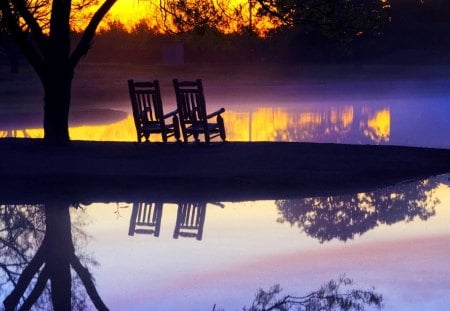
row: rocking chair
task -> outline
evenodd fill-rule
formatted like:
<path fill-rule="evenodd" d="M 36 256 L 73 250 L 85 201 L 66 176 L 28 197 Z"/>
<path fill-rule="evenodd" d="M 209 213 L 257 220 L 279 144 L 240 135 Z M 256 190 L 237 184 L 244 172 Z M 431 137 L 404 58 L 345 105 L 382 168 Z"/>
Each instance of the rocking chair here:
<path fill-rule="evenodd" d="M 162 137 L 163 142 L 166 143 L 169 137 L 175 137 L 176 141 L 180 141 L 180 134 L 178 117 L 176 110 L 166 114 L 163 113 L 162 103 L 159 82 L 157 79 L 152 82 L 136 82 L 130 79 L 128 82 L 129 93 L 131 101 L 137 136 L 138 143 L 140 143 L 144 137 L 147 142 L 150 141 L 150 135 L 156 133 L 160 133 Z M 172 123 L 166 123 L 166 119 L 170 118 L 172 116 Z"/>
<path fill-rule="evenodd" d="M 180 124 L 184 142 L 188 142 L 188 137 L 193 136 L 195 141 L 199 142 L 199 134 L 204 134 L 205 142 L 209 143 L 212 138 L 219 136 L 224 141 L 226 141 L 226 136 L 223 118 L 222 118 L 221 114 L 226 110 L 223 108 L 210 114 L 206 114 L 206 107 L 202 83 L 200 79 L 193 81 L 179 81 L 174 78 L 173 83 L 176 95 L 177 107 L 180 118 Z M 216 121 L 212 122 L 209 120 L 216 116 Z"/>

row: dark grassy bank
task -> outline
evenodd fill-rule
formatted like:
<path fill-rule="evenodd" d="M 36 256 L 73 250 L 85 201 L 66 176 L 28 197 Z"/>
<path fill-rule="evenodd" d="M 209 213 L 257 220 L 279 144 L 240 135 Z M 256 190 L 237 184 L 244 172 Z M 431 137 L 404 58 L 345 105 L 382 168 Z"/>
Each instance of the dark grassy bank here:
<path fill-rule="evenodd" d="M 90 142 L 75 141 L 64 147 L 47 147 L 42 140 L 18 139 L 0 139 L 0 149 L 2 160 L 0 166 L 1 181 L 0 196 L 3 202 L 35 202 L 58 199 L 71 200 L 75 202 L 97 201 L 168 200 L 231 200 L 297 197 L 365 191 L 399 182 L 450 172 L 450 150 L 387 146 L 293 143 L 242 143 L 236 142 L 210 145 L 198 144 L 149 144 Z"/>

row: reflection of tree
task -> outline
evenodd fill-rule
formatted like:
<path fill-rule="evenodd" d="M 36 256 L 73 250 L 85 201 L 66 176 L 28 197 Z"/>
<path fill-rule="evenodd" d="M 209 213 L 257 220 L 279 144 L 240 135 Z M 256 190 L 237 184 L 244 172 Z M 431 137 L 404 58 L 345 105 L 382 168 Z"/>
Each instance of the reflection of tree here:
<path fill-rule="evenodd" d="M 3 289 L 11 282 L 15 286 L 20 275 L 20 270 L 26 266 L 32 257 L 32 252 L 36 249 L 38 244 L 42 241 L 45 231 L 44 213 L 42 207 L 38 205 L 23 205 L 19 206 L 11 205 L 1 205 L 0 208 L 0 268 L 1 272 L 0 277 L 0 289 Z M 1 290 L 0 295 L 4 296 L 4 290 Z"/>
<path fill-rule="evenodd" d="M 11 137 L 15 138 L 17 137 L 21 137 L 20 133 L 22 133 L 22 136 L 26 138 L 32 138 L 32 136 L 28 133 L 27 129 L 20 130 L 14 129 L 15 130 L 10 130 L 0 131 L 0 137 Z"/>
<path fill-rule="evenodd" d="M 382 303 L 383 299 L 382 295 L 374 291 L 374 288 L 368 290 L 354 289 L 349 289 L 348 286 L 352 285 L 353 281 L 349 278 L 343 276 L 336 280 L 331 280 L 327 283 L 321 286 L 321 288 L 304 296 L 296 296 L 288 295 L 279 297 L 282 290 L 279 285 L 272 286 L 269 290 L 259 289 L 256 294 L 252 305 L 248 308 L 244 307 L 242 311 L 266 311 L 270 310 L 287 311 L 291 310 L 304 311 L 348 311 L 352 310 L 357 311 L 364 311 L 366 306 L 373 306 L 379 309 L 383 307 Z M 342 291 L 342 287 L 347 287 L 346 291 Z"/>
<path fill-rule="evenodd" d="M 47 290 L 51 299 L 54 310 L 81 310 L 86 308 L 81 287 L 81 283 L 97 309 L 103 310 L 107 309 L 97 292 L 91 275 L 86 267 L 81 264 L 80 260 L 75 254 L 69 208 L 58 206 L 54 204 L 46 204 L 45 207 L 33 207 L 29 209 L 21 207 L 3 207 L 2 213 L 5 230 L 1 237 L 1 243 L 0 256 L 5 264 L 2 268 L 7 276 L 5 281 L 10 281 L 15 287 L 3 302 L 6 310 L 29 310 L 42 296 L 43 292 Z M 78 276 L 72 286 L 71 266 Z M 72 229 L 77 237 L 83 237 L 78 228 Z M 29 244 L 41 241 L 40 246 Z M 38 248 L 33 257 L 29 253 Z M 41 229 L 45 220 L 45 232 Z M 49 280 L 49 288 L 46 287 Z M 35 214 L 30 212 L 36 210 Z"/>
<path fill-rule="evenodd" d="M 287 222 L 292 225 L 297 224 L 299 228 L 307 234 L 317 239 L 321 242 L 328 241 L 334 238 L 344 241 L 351 239 L 357 234 L 362 234 L 380 224 L 392 224 L 402 221 L 411 221 L 416 217 L 425 220 L 434 215 L 438 200 L 432 197 L 433 190 L 437 187 L 438 181 L 429 179 L 418 182 L 395 186 L 372 192 L 347 195 L 299 199 L 295 200 L 281 200 L 276 202 L 281 215 L 279 222 Z"/>
<path fill-rule="evenodd" d="M 233 120 L 227 126 L 231 139 L 258 141 L 299 141 L 334 142 L 341 143 L 346 142 L 376 144 L 390 142 L 390 112 L 389 108 L 375 105 L 375 108 L 368 106 L 359 107 L 351 104 L 337 106 L 317 107 L 310 110 L 299 111 L 282 108 L 260 108 L 248 112 L 247 118 L 244 112 L 228 112 Z"/>

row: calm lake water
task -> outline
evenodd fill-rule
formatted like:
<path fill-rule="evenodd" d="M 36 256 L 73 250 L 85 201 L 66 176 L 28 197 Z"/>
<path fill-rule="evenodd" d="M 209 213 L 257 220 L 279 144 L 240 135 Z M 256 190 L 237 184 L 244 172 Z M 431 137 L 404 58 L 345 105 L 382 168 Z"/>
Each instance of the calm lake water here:
<path fill-rule="evenodd" d="M 52 258 L 66 258 L 78 270 L 72 269 L 72 301 L 75 310 L 89 310 L 94 308 L 83 283 L 77 275 L 84 275 L 77 262 L 87 267 L 95 280 L 95 287 L 104 303 L 112 310 L 214 310 L 241 310 L 243 306 L 251 306 L 256 290 L 280 283 L 284 294 L 305 295 L 332 279 L 345 275 L 354 281 L 352 287 L 340 289 L 374 289 L 383 295 L 384 310 L 447 310 L 450 302 L 450 174 L 440 176 L 368 192 L 326 197 L 296 198 L 262 201 L 219 202 L 180 201 L 175 198 L 170 202 L 104 202 L 90 203 L 66 202 L 59 198 L 52 202 L 24 202 L 19 197 L 16 204 L 0 202 L 0 301 L 4 300 L 12 291 L 20 275 L 27 266 L 43 272 L 43 266 L 31 260 L 35 254 L 44 254 L 47 266 L 56 265 Z M 213 88 L 206 88 L 209 111 L 222 106 L 226 108 L 225 119 L 228 139 L 232 141 L 297 141 L 366 144 L 385 144 L 450 148 L 450 80 L 441 81 L 364 84 L 351 83 L 299 86 L 285 85 L 274 90 L 266 87 L 227 90 L 226 95 Z M 72 139 L 111 141 L 135 141 L 135 131 L 128 101 L 100 104 L 88 110 L 73 106 L 70 134 Z M 42 137 L 41 115 L 21 114 L 13 118 L 0 116 L 0 137 Z M 36 310 L 50 309 L 50 291 L 46 289 L 36 304 Z M 37 280 L 35 276 L 27 290 L 28 295 Z M 151 222 L 153 226 L 142 226 L 144 221 Z M 58 275 L 64 276 L 67 270 L 62 269 Z M 60 280 L 61 289 L 68 285 Z M 59 267 L 66 265 L 60 259 Z M 186 228 L 187 220 L 192 228 Z"/>
<path fill-rule="evenodd" d="M 450 300 L 450 174 L 390 187 L 370 192 L 336 196 L 279 200 L 232 202 L 200 202 L 196 201 L 91 203 L 77 204 L 78 208 L 70 207 L 73 203 L 57 200 L 38 205 L 26 204 L 0 204 L 0 300 L 5 299 L 20 275 L 40 247 L 47 256 L 47 260 L 75 250 L 76 257 L 87 267 L 95 280 L 95 286 L 102 300 L 112 310 L 213 310 L 214 305 L 229 310 L 240 310 L 244 306 L 251 306 L 256 289 L 280 284 L 285 294 L 304 295 L 317 289 L 327 281 L 345 275 L 354 280 L 353 288 L 366 290 L 374 286 L 376 292 L 383 295 L 384 310 L 447 310 Z M 80 279 L 75 276 L 72 282 L 72 299 L 79 304 L 78 310 L 94 308 Z M 44 292 L 37 304 L 46 310 L 50 306 L 48 290 Z M 44 239 L 46 225 L 49 235 Z M 147 221 L 154 226 L 142 226 Z M 52 247 L 59 251 L 52 254 Z"/>
<path fill-rule="evenodd" d="M 298 84 L 252 85 L 245 87 L 232 86 L 223 88 L 205 86 L 205 94 L 209 113 L 220 107 L 227 108 L 224 116 L 228 141 L 279 141 L 398 145 L 427 147 L 450 148 L 450 79 L 441 80 L 401 81 L 381 81 L 374 83 L 347 82 Z M 70 137 L 77 140 L 118 141 L 137 141 L 129 100 L 109 103 L 96 103 L 88 109 L 82 108 L 75 102 L 72 106 Z M 13 116 L 0 116 L 0 137 L 42 137 L 42 116 L 38 115 L 21 114 Z M 163 97 L 166 113 L 174 108 L 173 90 L 168 87 L 163 87 Z M 160 140 L 159 136 L 155 135 L 154 140 Z"/>

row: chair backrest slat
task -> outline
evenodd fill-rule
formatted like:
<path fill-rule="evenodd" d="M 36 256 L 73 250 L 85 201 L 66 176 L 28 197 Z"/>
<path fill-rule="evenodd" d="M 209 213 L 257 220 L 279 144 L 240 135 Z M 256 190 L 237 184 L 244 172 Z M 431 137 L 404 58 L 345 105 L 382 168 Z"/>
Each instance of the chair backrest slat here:
<path fill-rule="evenodd" d="M 195 141 L 199 142 L 199 134 L 203 134 L 205 138 L 205 141 L 208 145 L 211 139 L 219 136 L 224 141 L 226 141 L 226 136 L 223 118 L 221 115 L 225 110 L 223 108 L 208 115 L 206 111 L 206 104 L 203 89 L 202 80 L 198 79 L 194 81 L 179 81 L 174 78 L 173 85 L 175 90 L 177 105 L 177 109 L 179 116 L 179 122 L 183 136 L 183 140 L 187 142 L 189 136 L 193 136 Z"/>
<path fill-rule="evenodd" d="M 162 202 L 146 203 L 142 203 L 134 202 L 133 205 L 132 216 L 131 214 L 130 222 L 129 235 L 131 236 L 136 233 L 143 234 L 152 234 L 155 236 L 159 236 L 161 224 L 163 203 Z"/>
<path fill-rule="evenodd" d="M 180 119 L 185 123 L 191 124 L 201 122 L 207 122 L 206 117 L 206 108 L 204 96 L 203 92 L 203 88 L 201 78 L 194 81 L 179 81 L 175 79 L 173 82 L 176 94 L 177 106 L 180 115 Z"/>
<path fill-rule="evenodd" d="M 157 79 L 152 82 L 135 82 L 132 80 L 128 81 L 130 97 L 132 104 L 133 112 L 136 122 L 140 122 L 144 123 L 149 122 L 156 122 L 160 121 L 163 117 L 162 101 L 161 98 L 159 82 Z"/>
<path fill-rule="evenodd" d="M 169 137 L 173 137 L 178 141 L 180 141 L 180 127 L 176 110 L 170 112 L 165 115 L 163 109 L 159 81 L 155 80 L 151 82 L 137 82 L 131 79 L 128 82 L 129 94 L 132 106 L 133 116 L 135 124 L 137 136 L 139 144 L 144 138 L 148 143 L 152 134 L 160 133 L 163 142 L 167 142 Z M 171 116 L 171 123 L 167 119 Z"/>

